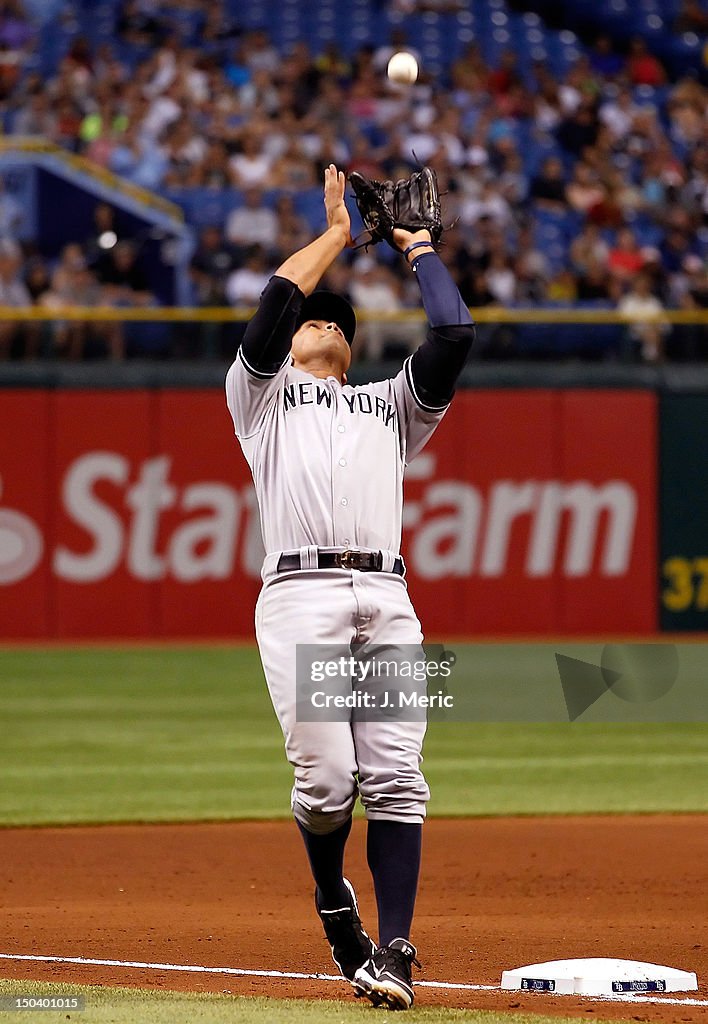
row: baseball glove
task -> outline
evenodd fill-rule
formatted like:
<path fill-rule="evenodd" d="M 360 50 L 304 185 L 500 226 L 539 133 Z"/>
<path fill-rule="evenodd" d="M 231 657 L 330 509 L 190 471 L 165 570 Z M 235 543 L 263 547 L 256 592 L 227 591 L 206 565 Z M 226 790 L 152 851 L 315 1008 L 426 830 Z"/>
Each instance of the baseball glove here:
<path fill-rule="evenodd" d="M 355 170 L 348 175 L 354 192 L 357 205 L 364 224 L 371 234 L 371 245 L 383 240 L 393 248 L 400 251 L 393 238 L 394 228 L 401 228 L 411 232 L 426 229 L 430 232 L 433 246 L 439 243 L 443 230 L 437 178 L 434 171 L 426 166 L 406 179 L 401 179 L 396 182 L 389 180 L 382 182 L 367 178 Z"/>

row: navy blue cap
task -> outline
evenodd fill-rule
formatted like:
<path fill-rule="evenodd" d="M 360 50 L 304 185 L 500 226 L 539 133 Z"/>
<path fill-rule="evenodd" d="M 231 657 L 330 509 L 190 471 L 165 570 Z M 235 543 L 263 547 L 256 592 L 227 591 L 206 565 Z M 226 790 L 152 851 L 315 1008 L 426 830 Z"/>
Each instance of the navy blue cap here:
<path fill-rule="evenodd" d="M 297 321 L 296 328 L 300 327 L 304 322 L 311 320 L 322 320 L 328 323 L 333 322 L 337 324 L 350 346 L 354 339 L 356 328 L 356 315 L 350 303 L 342 296 L 334 292 L 323 290 L 317 290 L 306 297 L 302 305 Z"/>

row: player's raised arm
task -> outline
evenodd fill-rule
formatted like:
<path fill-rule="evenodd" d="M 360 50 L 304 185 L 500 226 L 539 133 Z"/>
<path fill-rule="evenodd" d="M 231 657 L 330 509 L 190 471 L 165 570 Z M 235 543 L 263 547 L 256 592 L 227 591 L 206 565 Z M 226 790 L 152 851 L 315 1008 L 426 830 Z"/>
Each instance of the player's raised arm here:
<path fill-rule="evenodd" d="M 406 364 L 406 377 L 416 402 L 425 409 L 437 410 L 448 405 L 453 396 L 457 380 L 464 366 L 475 337 L 475 327 L 471 317 L 449 272 L 432 246 L 429 231 L 408 232 L 403 229 L 395 229 L 394 239 L 416 276 L 426 314 L 430 327 L 425 341 L 413 354 Z"/>
<path fill-rule="evenodd" d="M 452 398 L 457 379 L 465 363 L 475 336 L 475 328 L 471 317 L 449 272 L 436 253 L 434 243 L 438 242 L 443 231 L 436 175 L 426 166 L 408 180 L 396 183 L 371 181 L 354 172 L 350 176 L 364 224 L 370 230 L 373 242 L 384 240 L 392 247 L 403 254 L 416 276 L 430 327 L 426 340 L 405 364 L 406 379 L 417 405 L 426 411 L 434 412 L 445 408 Z"/>
<path fill-rule="evenodd" d="M 324 182 L 324 201 L 327 218 L 327 230 L 307 246 L 290 256 L 277 270 L 276 274 L 296 284 L 305 296 L 309 295 L 315 288 L 322 276 L 346 246 L 351 244 L 351 231 L 350 218 L 344 200 L 346 179 L 344 174 L 332 164 L 325 169 Z"/>
<path fill-rule="evenodd" d="M 327 227 L 323 233 L 306 246 L 288 257 L 277 269 L 262 294 L 258 309 L 246 328 L 240 351 L 241 357 L 247 369 L 264 379 L 275 375 L 288 356 L 303 300 L 315 289 L 322 276 L 346 246 L 351 243 L 349 215 L 344 202 L 345 175 L 331 164 L 324 172 L 324 201 L 327 218 Z"/>

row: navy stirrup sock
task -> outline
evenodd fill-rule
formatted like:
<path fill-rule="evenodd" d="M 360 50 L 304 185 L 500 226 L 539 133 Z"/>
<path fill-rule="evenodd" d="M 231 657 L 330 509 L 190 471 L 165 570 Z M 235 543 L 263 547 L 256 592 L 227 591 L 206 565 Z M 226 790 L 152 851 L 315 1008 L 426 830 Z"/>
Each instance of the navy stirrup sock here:
<path fill-rule="evenodd" d="M 316 834 L 309 831 L 296 819 L 297 824 L 304 841 L 313 876 L 318 890 L 318 904 L 320 909 L 335 910 L 348 906 L 350 902 L 350 894 L 343 882 L 343 864 L 345 847 L 352 825 L 352 818 L 330 833 Z"/>
<path fill-rule="evenodd" d="M 415 904 L 421 857 L 422 835 L 422 825 L 384 820 L 369 820 L 367 835 L 367 860 L 373 877 L 378 910 L 379 926 L 379 946 L 388 945 L 395 937 L 409 938 Z"/>
<path fill-rule="evenodd" d="M 413 259 L 412 267 L 416 275 L 421 293 L 423 303 L 429 323 L 433 327 L 474 323 L 449 272 L 436 253 L 430 252 Z"/>

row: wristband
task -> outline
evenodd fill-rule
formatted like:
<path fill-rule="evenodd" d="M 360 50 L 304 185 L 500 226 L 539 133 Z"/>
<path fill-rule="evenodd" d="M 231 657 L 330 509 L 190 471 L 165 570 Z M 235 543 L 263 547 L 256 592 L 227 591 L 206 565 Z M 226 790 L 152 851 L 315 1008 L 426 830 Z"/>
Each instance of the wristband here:
<path fill-rule="evenodd" d="M 407 259 L 410 252 L 412 252 L 414 249 L 422 247 L 433 248 L 432 241 L 417 241 L 408 246 L 404 251 L 404 255 Z"/>

